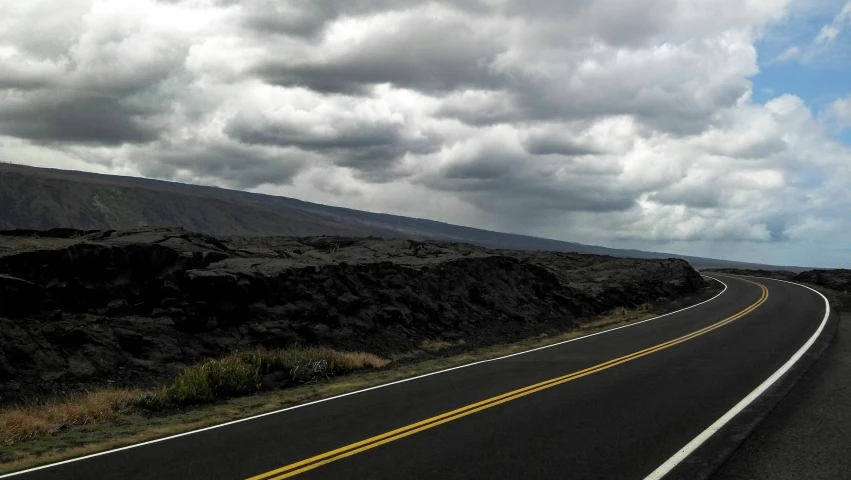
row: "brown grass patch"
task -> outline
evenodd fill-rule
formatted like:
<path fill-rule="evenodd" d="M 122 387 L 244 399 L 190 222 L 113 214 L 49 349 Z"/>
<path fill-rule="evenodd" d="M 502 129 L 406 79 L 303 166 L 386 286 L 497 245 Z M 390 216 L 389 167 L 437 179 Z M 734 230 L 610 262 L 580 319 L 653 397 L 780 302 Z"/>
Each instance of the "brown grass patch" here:
<path fill-rule="evenodd" d="M 30 250 L 42 248 L 43 245 L 38 241 L 28 237 L 26 238 L 22 238 L 16 241 L 14 245 L 14 250 Z"/>
<path fill-rule="evenodd" d="M 333 257 L 326 253 L 316 250 L 307 250 L 303 255 L 316 260 L 327 263 L 333 263 Z"/>
<path fill-rule="evenodd" d="M 456 341 L 438 340 L 426 340 L 419 344 L 419 348 L 431 352 L 436 352 L 445 350 L 456 347 L 462 346 L 466 344 L 465 340 L 461 339 Z"/>
<path fill-rule="evenodd" d="M 297 348 L 269 351 L 234 352 L 220 359 L 210 359 L 187 368 L 168 384 L 153 393 L 119 389 L 108 389 L 77 394 L 33 405 L 9 407 L 0 411 L 0 446 L 8 446 L 56 433 L 72 427 L 107 422 L 120 422 L 123 410 L 138 407 L 156 410 L 178 406 L 208 403 L 227 398 L 247 395 L 260 390 L 260 375 L 275 371 L 284 371 L 295 385 L 309 383 L 335 375 L 386 366 L 389 361 L 369 353 L 359 352 L 342 352 L 320 347 L 316 348 Z"/>
<path fill-rule="evenodd" d="M 0 411 L 0 445 L 9 445 L 43 435 L 50 434 L 68 427 L 88 424 L 96 422 L 114 420 L 118 411 L 139 395 L 137 392 L 117 388 L 79 394 L 63 399 L 30 406 L 14 407 Z"/>

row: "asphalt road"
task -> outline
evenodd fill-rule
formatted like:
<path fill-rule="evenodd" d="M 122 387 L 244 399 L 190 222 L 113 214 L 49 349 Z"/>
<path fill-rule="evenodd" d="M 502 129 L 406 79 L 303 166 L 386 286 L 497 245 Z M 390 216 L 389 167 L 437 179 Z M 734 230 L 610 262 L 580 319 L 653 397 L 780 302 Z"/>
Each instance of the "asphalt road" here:
<path fill-rule="evenodd" d="M 336 479 L 552 479 L 643 479 L 721 417 L 787 362 L 817 330 L 825 315 L 825 302 L 818 294 L 799 286 L 768 280 L 751 281 L 718 275 L 729 287 L 720 296 L 699 306 L 649 321 L 548 348 L 412 380 L 229 425 L 25 473 L 14 478 L 22 480 L 112 478 L 145 479 L 273 478 Z"/>

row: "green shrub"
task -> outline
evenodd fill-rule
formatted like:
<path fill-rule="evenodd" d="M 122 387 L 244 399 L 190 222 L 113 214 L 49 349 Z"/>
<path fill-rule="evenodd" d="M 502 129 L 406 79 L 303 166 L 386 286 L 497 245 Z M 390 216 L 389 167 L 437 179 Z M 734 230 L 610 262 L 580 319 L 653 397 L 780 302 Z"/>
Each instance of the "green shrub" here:
<path fill-rule="evenodd" d="M 135 403 L 140 407 L 157 410 L 169 407 L 206 403 L 221 399 L 253 393 L 261 389 L 261 376 L 274 372 L 285 372 L 292 383 L 309 383 L 336 375 L 368 368 L 379 368 L 390 362 L 374 355 L 361 352 L 341 352 L 322 347 L 308 347 L 265 351 L 261 350 L 234 352 L 219 359 L 209 359 L 203 362 L 186 368 L 171 382 L 156 392 L 142 397 Z"/>
<path fill-rule="evenodd" d="M 244 362 L 236 356 L 230 355 L 220 359 L 210 359 L 200 364 L 189 367 L 179 374 L 172 383 L 164 388 L 161 394 L 167 402 L 177 405 L 184 405 L 210 402 L 219 399 L 248 394 L 259 390 L 260 384 L 260 377 L 259 370 L 255 365 Z"/>

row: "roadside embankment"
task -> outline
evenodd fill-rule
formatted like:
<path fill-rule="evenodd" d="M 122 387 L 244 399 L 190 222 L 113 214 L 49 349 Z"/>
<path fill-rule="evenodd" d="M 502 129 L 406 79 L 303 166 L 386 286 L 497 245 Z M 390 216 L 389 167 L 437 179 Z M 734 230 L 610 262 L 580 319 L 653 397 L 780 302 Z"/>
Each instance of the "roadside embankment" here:
<path fill-rule="evenodd" d="M 176 229 L 145 229 L 130 231 L 62 231 L 0 234 L 0 404 L 90 388 L 113 387 L 152 387 L 206 358 L 219 358 L 231 352 L 252 349 L 271 350 L 296 346 L 322 346 L 342 351 L 365 352 L 389 358 L 431 342 L 463 343 L 469 348 L 507 342 L 547 332 L 564 332 L 606 312 L 695 293 L 707 283 L 682 259 L 647 260 L 561 253 L 503 251 L 446 242 L 327 237 L 300 238 L 286 237 L 217 238 Z"/>

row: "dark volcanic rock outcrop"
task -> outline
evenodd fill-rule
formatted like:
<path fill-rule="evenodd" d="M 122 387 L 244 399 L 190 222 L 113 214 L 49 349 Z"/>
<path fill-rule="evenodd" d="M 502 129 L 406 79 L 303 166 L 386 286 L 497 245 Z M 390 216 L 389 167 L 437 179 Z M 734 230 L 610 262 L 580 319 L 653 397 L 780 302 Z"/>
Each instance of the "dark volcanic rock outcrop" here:
<path fill-rule="evenodd" d="M 567 329 L 596 314 L 615 308 L 691 293 L 706 284 L 684 260 L 644 260 L 560 253 L 501 251 L 445 242 L 331 237 L 216 238 L 179 230 L 146 229 L 133 231 L 67 232 L 0 236 L 0 392 L 1 402 L 88 385 L 135 385 L 151 383 L 204 356 L 217 356 L 238 348 L 317 344 L 389 355 L 411 349 L 428 339 L 464 340 L 473 345 L 506 341 L 547 331 Z"/>
<path fill-rule="evenodd" d="M 737 275 L 743 275 L 777 279 L 784 280 L 792 280 L 798 275 L 794 272 L 785 270 L 746 269 L 728 268 L 713 268 L 701 270 L 707 273 L 715 272 L 732 274 Z"/>
<path fill-rule="evenodd" d="M 809 270 L 798 273 L 781 270 L 763 270 L 725 268 L 721 269 L 708 269 L 703 271 L 708 273 L 715 272 L 772 278 L 807 283 L 820 286 L 841 292 L 846 293 L 851 289 L 851 270 L 847 269 L 819 269 Z"/>
<path fill-rule="evenodd" d="M 848 293 L 851 289 L 851 270 L 847 269 L 819 269 L 802 272 L 795 277 L 795 280 L 825 287 L 841 292 Z"/>

